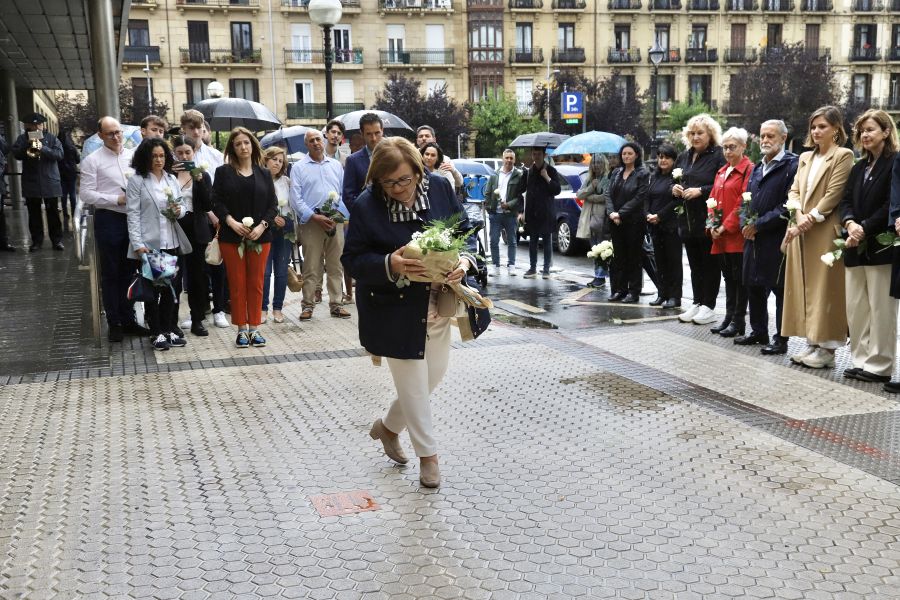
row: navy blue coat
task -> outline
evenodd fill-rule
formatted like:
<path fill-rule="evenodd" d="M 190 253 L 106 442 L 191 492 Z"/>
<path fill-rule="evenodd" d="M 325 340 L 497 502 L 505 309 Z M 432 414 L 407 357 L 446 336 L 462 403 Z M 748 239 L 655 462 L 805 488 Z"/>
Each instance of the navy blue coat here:
<path fill-rule="evenodd" d="M 31 144 L 27 132 L 19 136 L 12 148 L 12 153 L 15 158 L 22 161 L 22 173 L 21 177 L 22 193 L 25 198 L 59 198 L 62 194 L 62 190 L 58 162 L 64 158 L 64 151 L 61 143 L 57 137 L 47 131 L 43 131 L 42 146 L 39 159 L 28 158 L 27 151 Z"/>
<path fill-rule="evenodd" d="M 463 231 L 470 228 L 465 211 L 446 178 L 440 175 L 426 176 L 430 180 L 428 193 L 430 209 L 420 214 L 421 220 L 403 223 L 391 223 L 386 201 L 369 186 L 357 197 L 350 220 L 341 260 L 344 267 L 356 281 L 356 302 L 359 319 L 360 343 L 372 355 L 403 359 L 424 359 L 430 284 L 414 282 L 400 289 L 388 276 L 389 255 L 410 241 L 414 232 L 423 230 L 425 223 L 461 214 Z M 475 253 L 475 241 L 473 235 L 469 239 L 469 251 Z"/>
<path fill-rule="evenodd" d="M 348 156 L 345 162 L 344 169 L 344 175 L 342 185 L 342 199 L 348 210 L 352 210 L 356 200 L 363 190 L 370 163 L 370 158 L 366 146 Z"/>
<path fill-rule="evenodd" d="M 787 226 L 787 210 L 783 208 L 797 171 L 799 157 L 788 151 L 763 177 L 763 165 L 761 161 L 754 166 L 748 185 L 748 191 L 752 194 L 751 209 L 758 217 L 756 223 L 757 232 L 754 240 L 745 240 L 743 255 L 743 285 L 775 288 L 780 271 L 783 281 L 784 271 L 782 264 L 783 257 L 780 248 Z"/>

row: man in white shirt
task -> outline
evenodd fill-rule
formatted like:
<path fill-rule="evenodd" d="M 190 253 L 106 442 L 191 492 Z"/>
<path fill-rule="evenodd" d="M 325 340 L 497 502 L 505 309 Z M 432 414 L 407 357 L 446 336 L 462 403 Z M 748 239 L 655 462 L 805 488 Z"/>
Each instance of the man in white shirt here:
<path fill-rule="evenodd" d="M 203 142 L 203 135 L 204 119 L 203 114 L 198 111 L 193 109 L 189 109 L 182 114 L 181 121 L 181 127 L 183 135 L 191 137 L 198 145 L 194 155 L 194 161 L 197 166 L 206 165 L 206 169 L 213 183 L 215 178 L 215 170 L 224 163 L 224 157 L 221 152 Z"/>
<path fill-rule="evenodd" d="M 102 299 L 109 328 L 108 337 L 110 342 L 121 342 L 125 334 L 132 335 L 149 335 L 149 330 L 136 325 L 133 306 L 127 299 L 127 290 L 137 268 L 137 261 L 129 260 L 126 256 L 129 245 L 125 200 L 125 192 L 128 178 L 134 174 L 131 164 L 133 151 L 124 147 L 123 129 L 116 119 L 107 116 L 99 120 L 98 135 L 105 143 L 102 147 L 85 158 L 81 164 L 81 180 L 79 192 L 84 203 L 95 207 L 94 228 L 100 262 Z"/>

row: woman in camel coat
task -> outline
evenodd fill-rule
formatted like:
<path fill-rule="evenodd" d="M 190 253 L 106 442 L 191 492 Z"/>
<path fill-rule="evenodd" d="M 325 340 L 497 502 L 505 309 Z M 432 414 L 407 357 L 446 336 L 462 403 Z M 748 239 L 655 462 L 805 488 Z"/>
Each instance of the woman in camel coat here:
<path fill-rule="evenodd" d="M 835 249 L 833 241 L 842 235 L 838 208 L 853 164 L 853 152 L 843 146 L 847 140 L 841 112 L 836 107 L 826 106 L 815 111 L 809 120 L 809 135 L 804 145 L 816 149 L 800 155 L 797 173 L 787 199 L 798 201 L 800 206 L 795 215 L 797 224 L 789 226 L 785 237 L 786 253 L 785 292 L 782 335 L 805 337 L 809 346 L 805 350 L 790 357 L 793 363 L 813 368 L 834 367 L 834 350 L 845 344 L 848 332 L 846 314 L 844 265 L 839 261 L 829 268 L 822 260 L 822 255 Z"/>

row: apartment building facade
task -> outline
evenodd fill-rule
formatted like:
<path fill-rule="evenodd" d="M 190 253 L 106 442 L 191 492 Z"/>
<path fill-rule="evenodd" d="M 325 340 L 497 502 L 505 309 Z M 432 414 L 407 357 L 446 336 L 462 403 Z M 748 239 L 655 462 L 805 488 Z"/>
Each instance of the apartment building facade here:
<path fill-rule="evenodd" d="M 345 0 L 342 22 L 334 28 L 334 101 L 338 113 L 371 105 L 390 73 L 417 77 L 429 91 L 445 84 L 453 98 L 476 100 L 503 90 L 516 98 L 523 113 L 529 112 L 532 93 L 554 70 L 575 69 L 595 79 L 618 69 L 633 85 L 622 89 L 648 89 L 653 71 L 647 52 L 656 39 L 667 53 L 659 69 L 658 92 L 662 105 L 697 94 L 726 112 L 730 77 L 748 61 L 768 60 L 786 44 L 801 42 L 814 57 L 832 63 L 855 101 L 900 113 L 900 0 Z M 324 66 L 321 29 L 309 21 L 306 0 L 144 0 L 132 3 L 123 75 L 132 82 L 136 100 L 147 97 L 147 85 L 177 113 L 206 97 L 206 85 L 217 79 L 231 96 L 249 98 L 266 104 L 289 124 L 320 124 L 324 118 Z"/>

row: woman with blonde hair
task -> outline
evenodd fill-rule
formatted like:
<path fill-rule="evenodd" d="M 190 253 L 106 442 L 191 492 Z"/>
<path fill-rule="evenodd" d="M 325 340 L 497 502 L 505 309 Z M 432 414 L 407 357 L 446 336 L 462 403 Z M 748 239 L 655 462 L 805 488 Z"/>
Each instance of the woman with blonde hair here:
<path fill-rule="evenodd" d="M 274 283 L 272 303 L 273 319 L 275 323 L 284 323 L 282 309 L 286 293 L 288 268 L 292 253 L 292 247 L 294 242 L 290 239 L 295 230 L 295 219 L 290 203 L 290 181 L 287 175 L 287 160 L 285 151 L 282 147 L 273 146 L 264 151 L 265 166 L 272 177 L 275 188 L 277 204 L 277 213 L 273 222 L 271 246 L 264 276 L 261 323 L 267 322 L 271 279 L 274 272 Z"/>
<path fill-rule="evenodd" d="M 224 154 L 225 164 L 217 168 L 212 191 L 213 210 L 222 225 L 219 234 L 220 247 L 227 274 L 231 304 L 231 322 L 239 328 L 235 343 L 237 348 L 262 347 L 267 343 L 257 329 L 260 324 L 264 273 L 272 239 L 270 228 L 276 216 L 277 205 L 275 187 L 270 173 L 262 168 L 262 151 L 258 141 L 249 130 L 239 126 L 230 133 Z"/>
<path fill-rule="evenodd" d="M 450 319 L 438 315 L 433 307 L 436 284 L 404 281 L 405 285 L 398 285 L 403 276 L 425 274 L 423 261 L 402 257 L 406 244 L 431 221 L 461 214 L 461 231 L 469 230 L 465 213 L 447 179 L 440 174 L 426 172 L 421 155 L 409 141 L 397 136 L 380 141 L 373 152 L 364 190 L 356 199 L 341 261 L 357 282 L 357 300 L 360 342 L 371 355 L 386 357 L 397 394 L 386 414 L 374 422 L 369 436 L 381 440 L 386 456 L 403 465 L 408 461 L 397 436 L 406 428 L 420 462 L 420 483 L 426 487 L 438 487 L 440 483 L 436 442 L 433 435 L 430 396 L 446 373 L 450 348 Z M 458 282 L 475 268 L 475 240 L 471 235 L 466 243 L 471 254 L 463 254 L 456 268 L 446 274 L 447 282 Z"/>
<path fill-rule="evenodd" d="M 850 338 L 851 368 L 845 369 L 843 376 L 863 381 L 887 383 L 890 379 L 895 359 L 898 302 L 891 284 L 891 253 L 878 243 L 876 235 L 893 230 L 888 219 L 894 157 L 898 150 L 898 138 L 895 126 L 890 116 L 882 110 L 868 110 L 857 119 L 853 129 L 853 142 L 862 156 L 851 170 L 840 205 L 841 222 L 847 233 L 844 255 L 847 315 Z"/>
<path fill-rule="evenodd" d="M 712 242 L 706 232 L 707 202 L 718 171 L 726 162 L 720 145 L 722 132 L 721 127 L 710 115 L 703 113 L 694 116 L 688 121 L 683 130 L 684 141 L 687 147 L 676 160 L 673 175 L 675 182 L 671 192 L 680 202 L 679 229 L 689 264 L 693 299 L 692 305 L 677 318 L 684 323 L 707 324 L 717 319 L 714 312 L 720 281 L 720 269 L 717 259 L 711 255 Z"/>
<path fill-rule="evenodd" d="M 796 177 L 788 194 L 788 210 L 792 213 L 783 244 L 786 255 L 785 290 L 782 337 L 798 336 L 806 338 L 808 347 L 790 358 L 793 363 L 813 368 L 834 367 L 834 351 L 846 342 L 848 330 L 846 312 L 844 265 L 840 261 L 830 266 L 821 261 L 822 255 L 835 249 L 833 242 L 841 233 L 838 205 L 842 197 L 853 163 L 853 152 L 844 146 L 847 141 L 841 110 L 833 106 L 825 106 L 816 110 L 809 118 L 809 133 L 803 145 L 815 148 L 800 155 Z"/>

